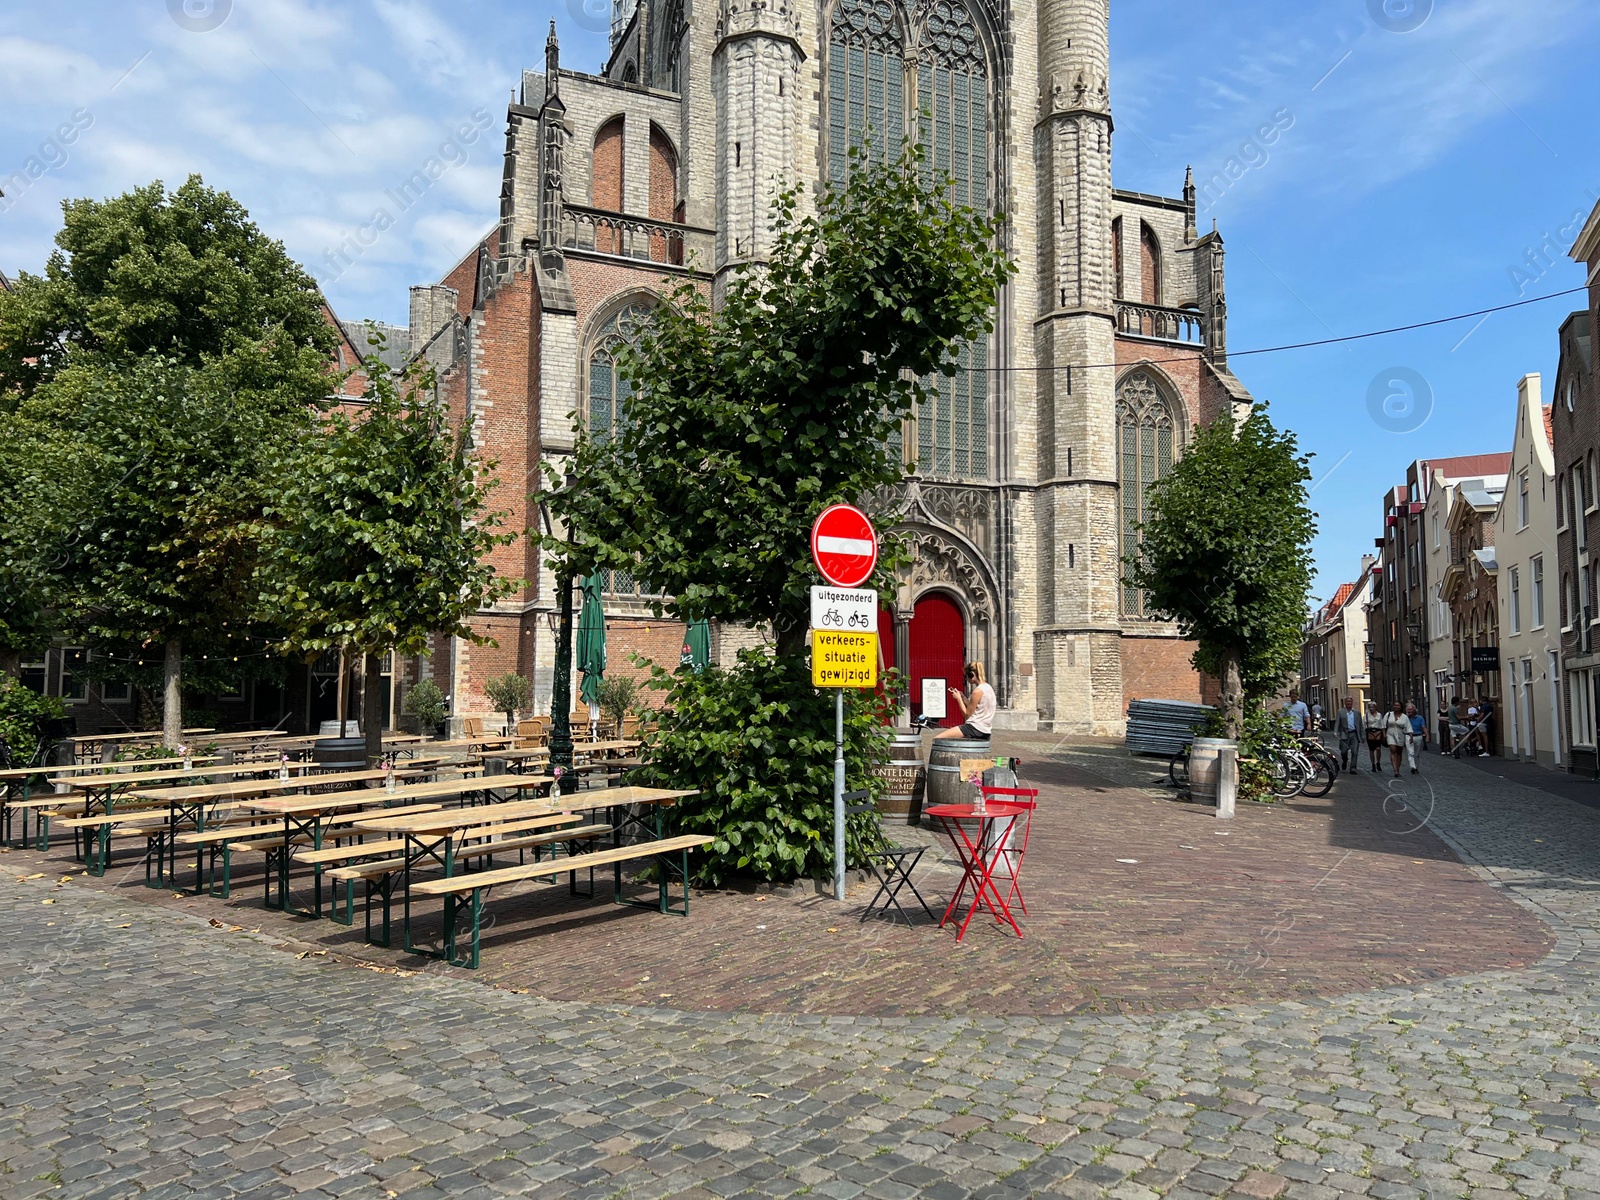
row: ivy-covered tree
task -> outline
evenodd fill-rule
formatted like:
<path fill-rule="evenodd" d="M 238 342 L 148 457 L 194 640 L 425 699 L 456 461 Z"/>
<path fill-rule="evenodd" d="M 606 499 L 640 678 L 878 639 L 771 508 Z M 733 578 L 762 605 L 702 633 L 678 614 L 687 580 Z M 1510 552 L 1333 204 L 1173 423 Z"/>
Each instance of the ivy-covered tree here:
<path fill-rule="evenodd" d="M 469 623 L 474 613 L 519 590 L 523 582 L 500 575 L 489 559 L 493 549 L 513 542 L 515 535 L 501 530 L 505 514 L 490 509 L 492 463 L 481 461 L 472 449 L 470 422 L 452 432 L 443 406 L 434 399 L 431 372 L 398 378 L 382 370 L 372 372 L 365 395 L 366 407 L 353 416 L 338 410 L 285 466 L 263 526 L 265 553 L 257 573 L 264 617 L 285 629 L 284 648 L 311 654 L 344 647 L 363 655 L 368 683 L 379 678 L 384 653 L 424 654 L 434 633 L 487 642 Z M 369 685 L 363 692 L 362 722 L 370 762 L 381 755 L 381 693 Z"/>
<path fill-rule="evenodd" d="M 1273 693 L 1296 667 L 1311 578 L 1310 544 L 1317 528 L 1308 501 L 1309 458 L 1300 454 L 1294 434 L 1275 428 L 1263 404 L 1238 424 L 1224 416 L 1201 429 L 1169 475 L 1156 482 L 1149 494 L 1149 517 L 1139 528 L 1140 545 L 1125 561 L 1127 584 L 1145 590 L 1148 609 L 1166 619 L 1176 620 L 1183 634 L 1199 643 L 1192 659 L 1195 667 L 1220 679 L 1225 736 L 1238 738 L 1246 700 Z"/>
<path fill-rule="evenodd" d="M 647 776 L 657 783 L 699 791 L 672 811 L 680 827 L 717 835 L 699 867 L 706 880 L 742 874 L 779 879 L 828 869 L 833 814 L 818 794 L 830 778 L 824 743 L 832 726 L 832 697 L 812 689 L 805 657 L 809 587 L 818 581 L 809 558 L 809 530 L 820 509 L 837 501 L 873 504 L 906 477 L 899 430 L 937 374 L 953 375 L 961 346 L 991 330 L 997 291 L 1013 270 L 998 244 L 1000 220 L 950 202 L 948 191 L 932 184 L 918 149 L 884 162 L 857 154 L 848 183 L 818 196 L 814 215 L 803 213 L 795 191 L 777 199 L 771 258 L 732 277 L 718 306 L 688 285 L 655 312 L 636 348 L 620 353 L 619 369 L 632 386 L 615 431 L 580 432 L 571 465 L 576 480 L 548 500 L 572 532 L 572 543 L 548 537 L 543 548 L 576 575 L 602 568 L 634 572 L 670 597 L 659 606 L 676 618 L 770 625 L 777 635 L 774 658 L 745 655 L 734 668 L 655 682 L 669 689 Z M 886 752 L 869 713 L 876 697 L 851 697 L 847 755 L 854 786 L 871 786 L 864 766 Z M 887 583 L 893 555 L 885 555 L 877 583 Z"/>
<path fill-rule="evenodd" d="M 253 610 L 254 542 L 266 474 L 309 427 L 315 405 L 331 391 L 330 355 L 337 341 L 315 283 L 235 200 L 193 176 L 170 194 L 159 181 L 108 200 L 70 200 L 43 275 L 24 273 L 0 297 L 0 409 L 51 427 L 65 460 L 88 481 L 63 508 L 51 543 L 32 561 L 48 565 L 47 598 L 80 637 L 148 648 L 164 662 L 163 732 L 169 746 L 180 739 L 185 642 L 226 645 Z M 48 471 L 33 478 L 55 488 Z M 0 549 L 9 563 L 24 556 Z"/>

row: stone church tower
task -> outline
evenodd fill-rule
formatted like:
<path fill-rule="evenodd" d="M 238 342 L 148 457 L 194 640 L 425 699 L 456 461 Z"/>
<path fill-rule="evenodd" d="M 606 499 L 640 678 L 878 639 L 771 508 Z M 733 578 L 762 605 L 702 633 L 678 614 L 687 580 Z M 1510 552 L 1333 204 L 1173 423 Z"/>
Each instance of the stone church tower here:
<path fill-rule="evenodd" d="M 508 112 L 500 223 L 439 284 L 413 290 L 411 346 L 428 354 L 459 411 L 474 414 L 478 437 L 498 461 L 514 523 L 540 520 L 521 487 L 571 451 L 577 422 L 595 430 L 615 424 L 628 398 L 612 360 L 669 287 L 689 277 L 716 292 L 729 272 L 770 252 L 769 200 L 787 184 L 825 185 L 847 176 L 849 147 L 918 138 L 963 203 L 1006 214 L 1005 245 L 1021 270 L 998 299 L 994 334 L 961 350 L 960 369 L 906 424 L 908 535 L 916 557 L 887 606 L 884 657 L 910 673 L 912 709 L 920 709 L 922 679 L 959 681 L 963 659 L 983 659 L 1001 697 L 1001 726 L 1119 734 L 1130 698 L 1201 698 L 1206 692 L 1175 629 L 1146 615 L 1142 596 L 1119 578 L 1149 484 L 1169 469 L 1195 428 L 1250 402 L 1226 364 L 1222 237 L 1198 234 L 1193 182 L 1171 197 L 1115 190 L 1107 0 L 637 0 L 618 0 L 606 70 L 593 76 L 561 68 L 553 25 L 542 71 L 527 71 Z M 533 580 L 524 594 L 479 618 L 499 648 L 441 642 L 430 664 L 462 715 L 489 709 L 481 688 L 488 676 L 518 669 L 547 696 L 553 663 L 554 580 L 519 545 L 503 566 Z M 618 572 L 605 585 L 614 665 L 636 650 L 660 662 L 675 662 L 682 628 L 651 617 L 647 584 Z M 713 639 L 723 658 L 759 632 L 721 628 Z"/>

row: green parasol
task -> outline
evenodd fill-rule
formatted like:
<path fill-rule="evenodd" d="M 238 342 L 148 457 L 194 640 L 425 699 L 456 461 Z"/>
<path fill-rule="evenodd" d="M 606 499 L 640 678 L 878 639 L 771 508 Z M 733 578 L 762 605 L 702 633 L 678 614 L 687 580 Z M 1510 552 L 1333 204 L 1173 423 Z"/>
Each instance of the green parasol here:
<path fill-rule="evenodd" d="M 579 695 L 583 701 L 592 706 L 598 704 L 606 663 L 606 635 L 604 614 L 601 596 L 602 582 L 600 572 L 584 577 L 582 584 L 583 599 L 576 639 L 576 666 L 583 674 Z"/>
<path fill-rule="evenodd" d="M 703 618 L 689 624 L 686 632 L 680 667 L 692 667 L 695 671 L 703 670 L 710 662 L 710 635 L 709 622 Z"/>

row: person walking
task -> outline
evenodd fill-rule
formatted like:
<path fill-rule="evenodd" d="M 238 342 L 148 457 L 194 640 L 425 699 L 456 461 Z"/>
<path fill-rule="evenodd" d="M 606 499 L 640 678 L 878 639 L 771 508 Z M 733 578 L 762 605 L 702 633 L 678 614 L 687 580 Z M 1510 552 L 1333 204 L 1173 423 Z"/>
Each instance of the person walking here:
<path fill-rule="evenodd" d="M 1403 708 L 1401 701 L 1397 699 L 1393 703 L 1391 710 L 1384 714 L 1382 725 L 1384 742 L 1388 746 L 1394 778 L 1399 778 L 1402 756 L 1411 733 L 1411 723 Z"/>
<path fill-rule="evenodd" d="M 1311 718 L 1309 707 L 1300 699 L 1300 693 L 1298 689 L 1291 689 L 1289 696 L 1289 703 L 1286 707 L 1286 711 L 1289 717 L 1291 732 L 1297 735 L 1306 735 Z"/>
<path fill-rule="evenodd" d="M 1360 745 L 1365 739 L 1366 731 L 1365 717 L 1356 707 L 1354 697 L 1346 696 L 1341 710 L 1335 718 L 1339 759 L 1341 770 L 1354 772 L 1357 768 Z"/>
<path fill-rule="evenodd" d="M 1365 721 L 1365 733 L 1370 759 L 1370 768 L 1373 773 L 1379 773 L 1381 769 L 1381 755 L 1384 744 L 1383 718 L 1375 703 L 1368 700 Z"/>
<path fill-rule="evenodd" d="M 1420 749 L 1426 745 L 1427 719 L 1421 715 L 1416 705 L 1414 703 L 1406 705 L 1406 715 L 1411 728 L 1406 743 L 1406 755 L 1410 773 L 1418 774 L 1417 757 Z"/>

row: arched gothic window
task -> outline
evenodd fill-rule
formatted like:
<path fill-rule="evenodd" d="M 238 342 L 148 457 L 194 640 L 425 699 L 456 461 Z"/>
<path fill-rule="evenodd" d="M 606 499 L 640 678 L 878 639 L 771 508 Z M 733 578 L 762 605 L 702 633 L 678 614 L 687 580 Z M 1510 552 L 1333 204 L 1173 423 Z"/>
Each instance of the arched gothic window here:
<path fill-rule="evenodd" d="M 1159 306 L 1162 302 L 1162 256 L 1159 242 L 1154 232 L 1148 224 L 1141 222 L 1141 300 L 1145 305 Z"/>
<path fill-rule="evenodd" d="M 905 130 L 905 36 L 896 5 L 890 0 L 837 0 L 830 30 L 828 112 L 830 175 L 834 183 L 842 183 L 848 175 L 848 150 L 869 141 L 875 157 L 881 158 L 885 152 L 897 153 Z"/>
<path fill-rule="evenodd" d="M 622 307 L 608 319 L 595 337 L 590 353 L 588 379 L 588 429 L 597 440 L 608 440 L 621 432 L 627 420 L 627 402 L 633 391 L 631 382 L 621 377 L 617 369 L 617 353 L 623 345 L 635 345 L 649 323 L 653 309 L 650 304 L 635 302 Z M 606 569 L 602 573 L 602 592 L 608 596 L 633 597 L 660 594 L 634 572 Z"/>
<path fill-rule="evenodd" d="M 952 176 L 955 202 L 982 211 L 988 210 L 988 84 L 983 52 L 972 17 L 960 0 L 935 0 L 928 7 L 918 55 L 918 84 L 916 100 L 919 142 L 928 149 L 928 164 L 933 176 Z"/>
<path fill-rule="evenodd" d="M 896 0 L 836 0 L 830 20 L 827 111 L 829 179 L 840 185 L 849 177 L 849 149 L 869 143 L 874 159 L 899 152 L 902 140 L 910 135 L 926 148 L 929 179 L 951 179 L 953 201 L 987 212 L 991 207 L 989 118 L 990 80 L 984 48 L 972 15 L 960 0 L 931 0 L 910 25 Z M 982 339 L 960 350 L 955 377 L 933 376 L 923 380 L 928 396 L 914 416 L 904 444 L 915 449 L 918 472 L 935 478 L 986 480 L 989 476 L 988 340 Z"/>
<path fill-rule="evenodd" d="M 625 406 L 632 389 L 631 383 L 619 376 L 616 366 L 616 352 L 624 344 L 635 344 L 650 316 L 651 310 L 646 304 L 634 303 L 623 307 L 607 321 L 596 337 L 590 354 L 588 393 L 588 425 L 590 433 L 598 439 L 610 439 L 621 429 L 626 418 Z"/>
<path fill-rule="evenodd" d="M 1122 555 L 1127 557 L 1138 544 L 1138 525 L 1147 518 L 1147 493 L 1152 484 L 1169 473 L 1181 444 L 1180 433 L 1172 408 L 1151 375 L 1144 371 L 1134 371 L 1123 379 L 1117 390 L 1118 476 L 1121 510 Z M 1124 616 L 1146 616 L 1142 591 L 1124 586 L 1122 608 Z"/>

